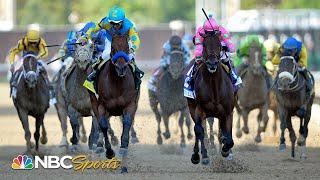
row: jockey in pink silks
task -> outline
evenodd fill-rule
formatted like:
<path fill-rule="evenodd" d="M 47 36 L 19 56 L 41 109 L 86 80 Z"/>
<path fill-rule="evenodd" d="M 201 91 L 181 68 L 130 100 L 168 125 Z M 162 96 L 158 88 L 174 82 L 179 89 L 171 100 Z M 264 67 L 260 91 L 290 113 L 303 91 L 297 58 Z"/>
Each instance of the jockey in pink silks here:
<path fill-rule="evenodd" d="M 203 46 L 203 37 L 199 34 L 205 34 L 205 31 L 219 31 L 220 33 L 220 38 L 222 49 L 220 53 L 221 59 L 223 64 L 227 65 L 230 70 L 231 70 L 229 74 L 232 82 L 235 88 L 236 91 L 242 83 L 242 82 L 241 78 L 237 75 L 233 68 L 231 60 L 231 53 L 235 52 L 235 48 L 231 41 L 231 37 L 229 33 L 226 29 L 221 26 L 218 25 L 214 19 L 210 17 L 209 20 L 206 20 L 203 26 L 198 28 L 195 35 L 194 39 L 195 47 L 195 58 L 196 62 L 198 62 L 202 60 Z M 189 97 L 191 93 L 192 95 L 193 93 L 193 84 L 189 84 L 193 82 L 192 76 L 193 70 L 190 70 L 187 75 L 186 79 L 185 80 L 185 84 L 184 93 L 186 97 Z"/>

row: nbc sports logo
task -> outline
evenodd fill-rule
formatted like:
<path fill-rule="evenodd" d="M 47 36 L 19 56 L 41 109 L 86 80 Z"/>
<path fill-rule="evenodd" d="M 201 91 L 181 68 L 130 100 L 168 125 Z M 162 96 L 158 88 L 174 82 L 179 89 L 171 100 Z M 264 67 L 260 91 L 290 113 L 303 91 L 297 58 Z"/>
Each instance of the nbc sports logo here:
<path fill-rule="evenodd" d="M 31 158 L 30 158 L 26 155 L 18 155 L 17 157 L 13 159 L 13 161 L 11 165 L 12 169 L 24 169 L 29 170 L 33 169 L 33 163 Z"/>

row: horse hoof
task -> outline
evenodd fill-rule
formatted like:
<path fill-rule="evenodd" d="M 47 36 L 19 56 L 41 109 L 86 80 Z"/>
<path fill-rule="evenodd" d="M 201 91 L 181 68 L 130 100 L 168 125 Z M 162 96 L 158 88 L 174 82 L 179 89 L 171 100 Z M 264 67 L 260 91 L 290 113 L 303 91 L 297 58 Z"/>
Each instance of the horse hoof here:
<path fill-rule="evenodd" d="M 299 146 L 303 146 L 305 143 L 305 138 L 303 136 L 299 136 L 298 140 L 297 141 L 297 145 Z"/>
<path fill-rule="evenodd" d="M 66 137 L 62 137 L 61 141 L 60 142 L 59 147 L 67 147 L 68 146 L 68 142 Z"/>
<path fill-rule="evenodd" d="M 70 152 L 75 153 L 79 152 L 79 146 L 77 145 L 71 145 L 70 150 Z"/>
<path fill-rule="evenodd" d="M 210 161 L 210 159 L 208 158 L 203 158 L 202 160 L 202 164 L 205 165 L 209 165 Z"/>
<path fill-rule="evenodd" d="M 112 136 L 111 139 L 111 143 L 113 146 L 117 146 L 119 142 L 118 143 L 118 138 L 116 136 Z"/>
<path fill-rule="evenodd" d="M 121 167 L 121 173 L 128 173 L 127 167 Z"/>
<path fill-rule="evenodd" d="M 239 130 L 237 130 L 236 135 L 237 138 L 241 138 L 242 136 L 242 132 L 239 128 Z"/>
<path fill-rule="evenodd" d="M 96 147 L 94 152 L 97 154 L 100 154 L 104 152 L 104 148 L 102 147 Z"/>
<path fill-rule="evenodd" d="M 230 152 L 230 150 L 226 151 L 221 150 L 221 155 L 225 158 L 229 156 Z"/>
<path fill-rule="evenodd" d="M 233 158 L 233 154 L 231 153 L 229 153 L 228 157 L 227 155 L 227 160 L 232 160 Z"/>
<path fill-rule="evenodd" d="M 162 145 L 163 141 L 161 136 L 158 136 L 157 140 L 157 144 L 160 145 Z"/>
<path fill-rule="evenodd" d="M 185 142 L 181 142 L 180 145 L 181 148 L 185 148 L 186 146 Z"/>
<path fill-rule="evenodd" d="M 249 128 L 247 127 L 243 127 L 242 130 L 245 134 L 249 134 Z"/>
<path fill-rule="evenodd" d="M 199 154 L 193 154 L 191 158 L 191 162 L 194 164 L 199 164 L 200 160 L 200 158 Z"/>
<path fill-rule="evenodd" d="M 132 137 L 131 139 L 131 143 L 134 144 L 139 143 L 139 141 L 137 137 Z"/>
<path fill-rule="evenodd" d="M 81 142 L 84 143 L 88 142 L 87 141 L 87 136 L 85 135 L 84 134 L 81 138 Z"/>
<path fill-rule="evenodd" d="M 163 135 L 165 138 L 165 139 L 169 139 L 170 137 L 170 132 L 164 132 Z"/>
<path fill-rule="evenodd" d="M 41 144 L 46 144 L 48 141 L 47 137 L 45 136 L 41 136 L 40 140 Z"/>
<path fill-rule="evenodd" d="M 280 144 L 279 147 L 280 152 L 285 152 L 286 148 L 286 144 Z"/>
<path fill-rule="evenodd" d="M 187 136 L 188 140 L 190 140 L 194 137 L 193 136 L 190 132 Z"/>
<path fill-rule="evenodd" d="M 35 143 L 34 142 L 30 142 L 30 147 L 31 149 L 35 148 Z"/>
<path fill-rule="evenodd" d="M 255 140 L 256 143 L 260 143 L 262 140 L 261 141 L 261 136 L 257 136 L 256 135 Z"/>
<path fill-rule="evenodd" d="M 307 155 L 304 153 L 302 153 L 300 157 L 301 160 L 306 160 L 307 159 Z"/>
<path fill-rule="evenodd" d="M 111 149 L 107 149 L 106 154 L 107 159 L 112 159 L 115 155 L 114 151 L 110 148 Z"/>

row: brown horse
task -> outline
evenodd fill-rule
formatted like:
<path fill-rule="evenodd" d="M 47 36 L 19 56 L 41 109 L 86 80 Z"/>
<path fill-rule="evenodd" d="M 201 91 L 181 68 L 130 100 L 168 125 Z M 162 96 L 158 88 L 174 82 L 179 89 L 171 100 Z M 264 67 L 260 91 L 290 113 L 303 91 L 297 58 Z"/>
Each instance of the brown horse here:
<path fill-rule="evenodd" d="M 134 76 L 130 68 L 130 60 L 128 56 L 129 51 L 129 47 L 128 43 L 129 39 L 128 34 L 123 35 L 112 35 L 111 54 L 112 59 L 106 62 L 102 68 L 97 78 L 97 88 L 98 100 L 95 95 L 91 93 L 90 96 L 94 113 L 95 113 L 98 118 L 100 127 L 104 135 L 105 141 L 106 157 L 109 159 L 113 158 L 115 154 L 109 142 L 108 135 L 107 136 L 109 116 L 122 116 L 123 129 L 121 139 L 121 144 L 119 153 L 122 159 L 121 172 L 127 172 L 127 167 L 126 163 L 129 140 L 129 132 L 134 120 L 134 117 L 137 109 L 139 96 L 139 89 L 135 89 Z"/>
<path fill-rule="evenodd" d="M 299 115 L 298 111 L 303 104 L 307 101 L 307 106 L 306 111 L 302 117 L 300 114 L 300 123 L 299 136 L 297 144 L 302 147 L 302 151 L 301 158 L 306 158 L 306 139 L 308 135 L 308 125 L 311 115 L 311 108 L 315 94 L 313 93 L 309 99 L 306 98 L 306 81 L 302 74 L 298 70 L 298 66 L 296 61 L 290 53 L 289 56 L 285 56 L 281 57 L 280 62 L 277 78 L 276 89 L 275 88 L 278 105 L 278 109 L 280 120 L 281 133 L 279 150 L 283 152 L 286 148 L 284 133 L 287 127 L 289 131 L 289 135 L 291 142 L 291 156 L 295 158 L 295 143 L 297 139 L 294 130 L 292 126 L 291 116 Z"/>
<path fill-rule="evenodd" d="M 244 117 L 243 118 L 244 126 L 242 129 L 247 135 L 249 133 L 248 122 L 248 116 L 251 111 L 257 108 L 260 110 L 259 117 L 257 118 L 258 122 L 257 134 L 254 140 L 258 143 L 262 142 L 261 141 L 261 132 L 264 132 L 267 123 L 269 119 L 268 115 L 269 99 L 269 92 L 265 76 L 268 75 L 262 64 L 262 50 L 260 45 L 256 42 L 252 42 L 249 47 L 249 51 L 248 64 L 246 68 L 242 71 L 240 75 L 243 80 L 244 87 L 239 89 L 238 94 L 238 103 L 241 108 L 242 109 L 236 108 L 239 115 L 236 125 L 237 125 L 237 132 L 236 134 L 239 139 L 242 135 L 240 128 L 240 116 Z"/>
<path fill-rule="evenodd" d="M 43 120 L 46 112 L 49 107 L 49 89 L 48 82 L 46 82 L 44 75 L 39 71 L 39 67 L 37 59 L 35 55 L 31 54 L 28 54 L 23 57 L 23 61 L 22 70 L 20 68 L 16 73 L 19 77 L 16 87 L 16 97 L 13 97 L 13 101 L 23 127 L 25 132 L 25 137 L 27 148 L 27 154 L 31 154 L 31 135 L 29 127 L 28 115 L 33 116 L 36 120 L 36 129 L 34 135 L 35 140 L 36 144 L 36 152 L 39 148 L 40 126 L 42 126 L 42 132 L 41 143 L 44 144 L 47 142 L 46 132 L 44 127 Z"/>
<path fill-rule="evenodd" d="M 221 64 L 220 54 L 221 50 L 221 45 L 219 37 L 219 32 L 207 32 L 201 35 L 204 38 L 203 43 L 204 48 L 203 51 L 203 59 L 201 64 L 197 65 L 194 70 L 194 79 L 195 99 L 187 98 L 191 116 L 195 124 L 194 129 L 196 137 L 195 139 L 194 152 L 191 158 L 191 163 L 197 164 L 200 162 L 199 149 L 199 140 L 201 143 L 202 164 L 208 164 L 210 161 L 207 154 L 207 150 L 205 146 L 204 137 L 205 135 L 203 126 L 207 117 L 214 117 L 219 119 L 219 131 L 220 141 L 223 145 L 221 151 L 222 157 L 228 157 L 234 144 L 232 137 L 232 131 L 233 111 L 235 99 L 232 83 L 227 73 Z"/>

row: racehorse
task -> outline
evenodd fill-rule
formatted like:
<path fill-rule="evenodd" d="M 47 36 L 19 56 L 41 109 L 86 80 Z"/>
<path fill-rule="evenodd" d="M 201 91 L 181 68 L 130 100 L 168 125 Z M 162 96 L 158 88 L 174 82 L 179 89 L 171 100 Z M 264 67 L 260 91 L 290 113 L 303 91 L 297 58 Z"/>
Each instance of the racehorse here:
<path fill-rule="evenodd" d="M 74 61 L 70 68 L 67 69 L 64 73 L 61 88 L 62 93 L 65 104 L 66 111 L 70 120 L 71 125 L 73 133 L 70 140 L 73 146 L 71 148 L 72 151 L 76 151 L 79 139 L 79 121 L 84 117 L 92 116 L 92 128 L 89 139 L 89 148 L 92 150 L 93 144 L 98 145 L 100 144 L 100 152 L 102 149 L 103 143 L 98 143 L 99 133 L 99 129 L 97 120 L 92 111 L 92 109 L 88 91 L 82 85 L 85 80 L 87 76 L 87 69 L 91 60 L 94 47 L 92 41 L 85 42 L 81 39 L 77 39 L 77 43 L 83 42 L 83 44 L 76 44 L 75 50 Z"/>
<path fill-rule="evenodd" d="M 311 109 L 315 93 L 312 93 L 309 99 L 306 98 L 306 81 L 302 74 L 298 70 L 298 65 L 292 54 L 284 54 L 280 59 L 280 61 L 275 90 L 278 104 L 278 109 L 280 120 L 281 133 L 279 151 L 284 151 L 286 147 L 284 135 L 285 130 L 287 127 L 289 131 L 289 135 L 291 142 L 291 157 L 295 157 L 295 148 L 296 136 L 294 130 L 292 126 L 292 122 L 291 117 L 299 114 L 300 121 L 299 137 L 297 143 L 298 146 L 302 146 L 302 151 L 301 158 L 306 158 L 306 139 L 308 135 L 308 125 L 311 115 Z M 300 108 L 306 101 L 307 105 L 306 112 L 303 114 L 297 113 Z M 314 83 L 313 76 L 312 78 Z"/>
<path fill-rule="evenodd" d="M 218 31 L 206 32 L 200 35 L 203 37 L 203 60 L 197 63 L 194 68 L 194 87 L 195 99 L 187 98 L 189 110 L 192 118 L 195 124 L 194 128 L 195 136 L 195 143 L 191 160 L 192 163 L 197 164 L 200 162 L 199 149 L 199 140 L 201 143 L 202 164 L 207 164 L 210 162 L 204 140 L 204 130 L 203 126 L 207 117 L 214 117 L 219 119 L 219 133 L 220 141 L 223 145 L 221 151 L 222 157 L 228 157 L 234 144 L 232 137 L 232 131 L 233 111 L 235 99 L 233 86 L 228 74 L 224 68 L 221 61 L 220 54 L 222 48 L 219 37 L 220 35 Z M 187 70 L 189 70 L 194 63 L 192 61 Z"/>
<path fill-rule="evenodd" d="M 242 71 L 240 75 L 243 80 L 244 87 L 240 88 L 237 93 L 238 97 L 238 103 L 241 109 L 236 108 L 239 115 L 237 122 L 237 132 L 236 134 L 239 139 L 242 135 L 240 128 L 240 120 L 241 116 L 243 117 L 244 127 L 242 128 L 243 132 L 247 134 L 249 133 L 248 122 L 248 116 L 251 111 L 259 107 L 260 112 L 258 118 L 257 117 L 258 123 L 257 134 L 254 140 L 258 143 L 262 142 L 261 141 L 261 132 L 263 132 L 269 119 L 268 115 L 269 99 L 269 92 L 265 76 L 268 75 L 262 64 L 262 50 L 259 44 L 255 42 L 252 42 L 249 47 L 249 51 L 248 64 L 246 68 Z"/>
<path fill-rule="evenodd" d="M 191 121 L 188 110 L 187 106 L 187 102 L 183 95 L 183 90 L 184 76 L 183 71 L 185 67 L 185 64 L 183 60 L 183 52 L 179 49 L 172 49 L 170 56 L 170 62 L 168 67 L 159 78 L 156 92 L 149 89 L 149 100 L 151 108 L 155 115 L 158 125 L 157 135 L 158 133 L 157 142 L 158 144 L 162 144 L 161 129 L 160 130 L 161 117 L 163 118 L 164 124 L 167 131 L 163 134 L 166 139 L 170 138 L 169 123 L 169 118 L 172 114 L 180 111 L 179 125 L 181 132 L 181 141 L 180 143 L 181 147 L 185 147 L 185 137 L 183 129 L 183 124 L 185 119 L 188 130 L 188 139 L 192 138 L 190 127 Z M 157 105 L 160 104 L 161 112 L 161 116 Z"/>
<path fill-rule="evenodd" d="M 36 128 L 34 135 L 36 146 L 35 148 L 37 152 L 39 149 L 40 127 L 42 125 L 42 130 L 41 143 L 46 145 L 47 141 L 47 136 L 43 121 L 46 112 L 49 107 L 49 89 L 48 82 L 46 82 L 43 72 L 41 72 L 36 56 L 32 54 L 28 54 L 23 57 L 23 62 L 22 69 L 17 70 L 14 76 L 18 76 L 18 79 L 16 87 L 16 97 L 13 97 L 13 102 L 25 132 L 25 137 L 27 149 L 27 154 L 31 154 L 31 133 L 30 133 L 28 117 L 29 115 L 35 118 L 36 120 L 35 126 Z"/>
<path fill-rule="evenodd" d="M 122 116 L 123 131 L 122 131 L 120 151 L 119 153 L 121 158 L 121 172 L 123 173 L 127 172 L 127 166 L 126 162 L 129 142 L 129 132 L 134 120 L 135 114 L 138 106 L 139 92 L 140 90 L 135 88 L 134 76 L 131 69 L 130 60 L 128 55 L 129 51 L 129 47 L 128 42 L 130 39 L 127 33 L 123 35 L 112 34 L 111 53 L 111 59 L 104 63 L 98 76 L 97 77 L 97 91 L 98 98 L 92 92 L 90 95 L 93 110 L 99 122 L 100 127 L 104 135 L 105 142 L 106 156 L 109 159 L 113 158 L 115 154 L 109 142 L 109 139 L 107 134 L 109 118 L 112 116 Z"/>

